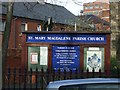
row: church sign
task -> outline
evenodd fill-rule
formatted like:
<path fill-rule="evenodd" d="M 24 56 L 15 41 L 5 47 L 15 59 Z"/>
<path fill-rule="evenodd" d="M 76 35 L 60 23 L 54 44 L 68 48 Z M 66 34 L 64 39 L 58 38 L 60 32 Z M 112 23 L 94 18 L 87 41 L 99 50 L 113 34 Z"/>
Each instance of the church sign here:
<path fill-rule="evenodd" d="M 56 71 L 60 70 L 63 71 L 66 69 L 68 71 L 70 69 L 74 71 L 77 69 L 78 70 L 84 70 L 84 72 L 86 72 L 88 68 L 91 73 L 94 67 L 95 72 L 99 72 L 99 70 L 100 68 L 103 73 L 105 70 L 105 69 L 109 69 L 110 65 L 110 32 L 60 32 L 23 32 L 23 46 L 23 50 L 22 63 L 25 62 L 27 62 L 27 65 L 24 66 L 28 66 L 28 70 L 30 70 L 30 68 L 36 69 L 36 67 L 40 69 L 42 68 L 47 69 L 47 68 L 52 69 L 53 69 Z M 25 60 L 26 60 L 28 61 L 24 61 Z"/>

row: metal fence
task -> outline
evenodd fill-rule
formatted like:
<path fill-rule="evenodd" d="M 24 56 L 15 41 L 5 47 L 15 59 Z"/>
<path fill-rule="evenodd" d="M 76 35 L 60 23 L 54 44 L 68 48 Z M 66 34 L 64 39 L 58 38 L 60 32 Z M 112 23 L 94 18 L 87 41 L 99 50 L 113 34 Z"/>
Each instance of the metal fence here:
<path fill-rule="evenodd" d="M 22 69 L 20 68 L 15 69 L 17 68 L 10 69 L 12 68 L 8 68 L 7 71 L 5 78 L 5 83 L 3 89 L 4 90 L 28 90 L 26 89 L 31 90 L 44 90 L 46 86 L 47 86 L 49 82 L 59 80 L 74 79 L 91 78 L 120 78 L 120 69 L 118 68 L 111 70 L 108 71 L 106 70 L 105 69 L 103 73 L 100 69 L 99 72 L 95 72 L 93 68 L 92 72 L 89 72 L 89 70 L 83 71 L 85 70 L 77 70 L 73 71 L 69 69 L 69 71 L 64 69 L 62 72 L 60 69 L 58 71 L 52 70 L 49 69 L 45 70 L 43 68 L 39 70 L 37 67 L 36 70 L 31 70 L 33 69 L 28 70 L 27 68 Z"/>

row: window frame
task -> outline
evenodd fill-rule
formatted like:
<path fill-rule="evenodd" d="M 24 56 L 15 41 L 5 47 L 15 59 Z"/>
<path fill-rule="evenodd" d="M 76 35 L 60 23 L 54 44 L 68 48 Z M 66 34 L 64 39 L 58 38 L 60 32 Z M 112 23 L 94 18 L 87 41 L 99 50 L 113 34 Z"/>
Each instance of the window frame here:
<path fill-rule="evenodd" d="M 42 26 L 43 25 L 39 24 L 37 26 L 37 31 L 42 31 Z"/>
<path fill-rule="evenodd" d="M 28 31 L 28 26 L 27 22 L 22 22 L 21 25 L 21 31 L 23 32 L 24 31 Z M 24 25 L 24 29 L 23 30 L 22 25 Z"/>
<path fill-rule="evenodd" d="M 0 31 L 4 31 L 5 29 L 5 27 L 6 21 L 4 20 L 1 21 L 1 25 L 2 29 L 1 27 Z"/>

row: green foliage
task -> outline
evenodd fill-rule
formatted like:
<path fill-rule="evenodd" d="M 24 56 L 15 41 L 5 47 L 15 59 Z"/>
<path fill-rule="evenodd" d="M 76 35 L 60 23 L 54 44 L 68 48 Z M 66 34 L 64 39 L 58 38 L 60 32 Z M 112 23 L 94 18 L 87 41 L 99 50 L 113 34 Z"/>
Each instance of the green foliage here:
<path fill-rule="evenodd" d="M 114 76 L 119 76 L 120 67 L 118 62 L 117 62 L 116 58 L 112 57 L 111 60 L 111 65 L 110 68 L 111 70 L 111 74 L 114 78 Z"/>
<path fill-rule="evenodd" d="M 115 69 L 119 68 L 119 65 L 115 57 L 111 57 L 111 67 L 110 65 L 111 69 Z"/>

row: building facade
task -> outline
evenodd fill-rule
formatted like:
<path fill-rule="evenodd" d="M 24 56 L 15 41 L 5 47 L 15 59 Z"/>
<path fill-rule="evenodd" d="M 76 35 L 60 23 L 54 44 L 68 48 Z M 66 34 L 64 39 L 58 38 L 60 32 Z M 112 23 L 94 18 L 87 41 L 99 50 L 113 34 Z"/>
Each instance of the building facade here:
<path fill-rule="evenodd" d="M 8 48 L 7 61 L 6 63 L 11 67 L 20 67 L 21 63 L 21 54 L 23 46 L 22 47 L 23 36 L 22 32 L 33 32 L 35 31 L 39 33 L 40 32 L 55 32 L 59 31 L 60 33 L 63 32 L 68 32 L 78 30 L 86 30 L 88 25 L 82 22 L 81 20 L 71 13 L 66 9 L 64 7 L 47 3 L 42 3 L 42 4 L 35 2 L 15 2 L 14 5 L 12 21 L 11 26 L 11 30 L 10 35 Z M 3 34 L 4 36 L 4 31 L 6 20 L 7 8 L 6 7 L 2 7 L 2 27 L 0 30 Z M 2 3 L 5 5 L 8 3 Z M 76 30 L 75 28 L 76 26 Z"/>
<path fill-rule="evenodd" d="M 109 14 L 110 16 L 109 12 L 110 8 L 109 10 L 109 4 L 108 3 L 98 2 L 92 2 L 90 3 L 84 3 L 84 14 L 92 14 L 97 16 L 100 17 L 100 18 L 105 20 L 109 22 L 110 21 L 109 18 Z"/>
<path fill-rule="evenodd" d="M 102 2 L 98 1 L 94 1 L 96 2 L 84 3 L 83 7 L 84 6 L 83 14 L 86 15 L 94 15 L 103 20 L 105 20 L 105 22 L 110 22 L 110 17 L 109 19 L 110 14 L 109 11 L 110 13 L 109 4 L 109 3 Z M 100 22 L 96 24 L 96 23 L 93 22 L 93 24 L 95 24 L 98 31 L 99 30 L 110 30 L 110 26 L 108 25 L 104 25 L 103 22 Z M 88 21 L 90 19 L 89 17 Z"/>
<path fill-rule="evenodd" d="M 109 3 L 109 0 L 96 0 L 96 2 L 100 2 Z"/>
<path fill-rule="evenodd" d="M 21 48 L 21 42 L 22 32 L 25 31 L 57 31 L 74 31 L 76 30 L 75 28 L 76 26 L 77 30 L 78 30 L 83 29 L 87 29 L 86 24 L 84 23 L 78 18 L 74 15 L 68 11 L 68 10 L 61 6 L 53 5 L 48 3 L 40 4 L 36 2 L 30 2 L 30 4 L 26 2 L 27 3 L 18 2 L 20 3 L 16 2 L 14 3 L 13 16 L 11 27 L 11 33 L 10 37 L 9 48 Z M 6 19 L 6 15 L 7 11 L 5 7 L 3 7 L 2 12 L 2 30 L 0 31 L 4 31 L 5 23 Z M 19 8 L 20 7 L 22 8 Z"/>
<path fill-rule="evenodd" d="M 111 48 L 111 55 L 114 57 L 116 57 L 116 53 L 119 57 L 120 52 L 119 49 L 120 51 L 118 44 L 119 44 L 120 30 L 120 0 L 110 0 L 110 11 L 111 15 L 110 19 L 111 25 L 111 33 L 112 31 L 111 40 L 112 43 Z"/>
<path fill-rule="evenodd" d="M 80 17 L 82 21 L 83 19 L 83 21 L 88 23 L 92 28 L 93 31 L 103 31 L 110 30 L 110 23 L 94 15 L 90 14 L 91 15 L 81 15 Z"/>

